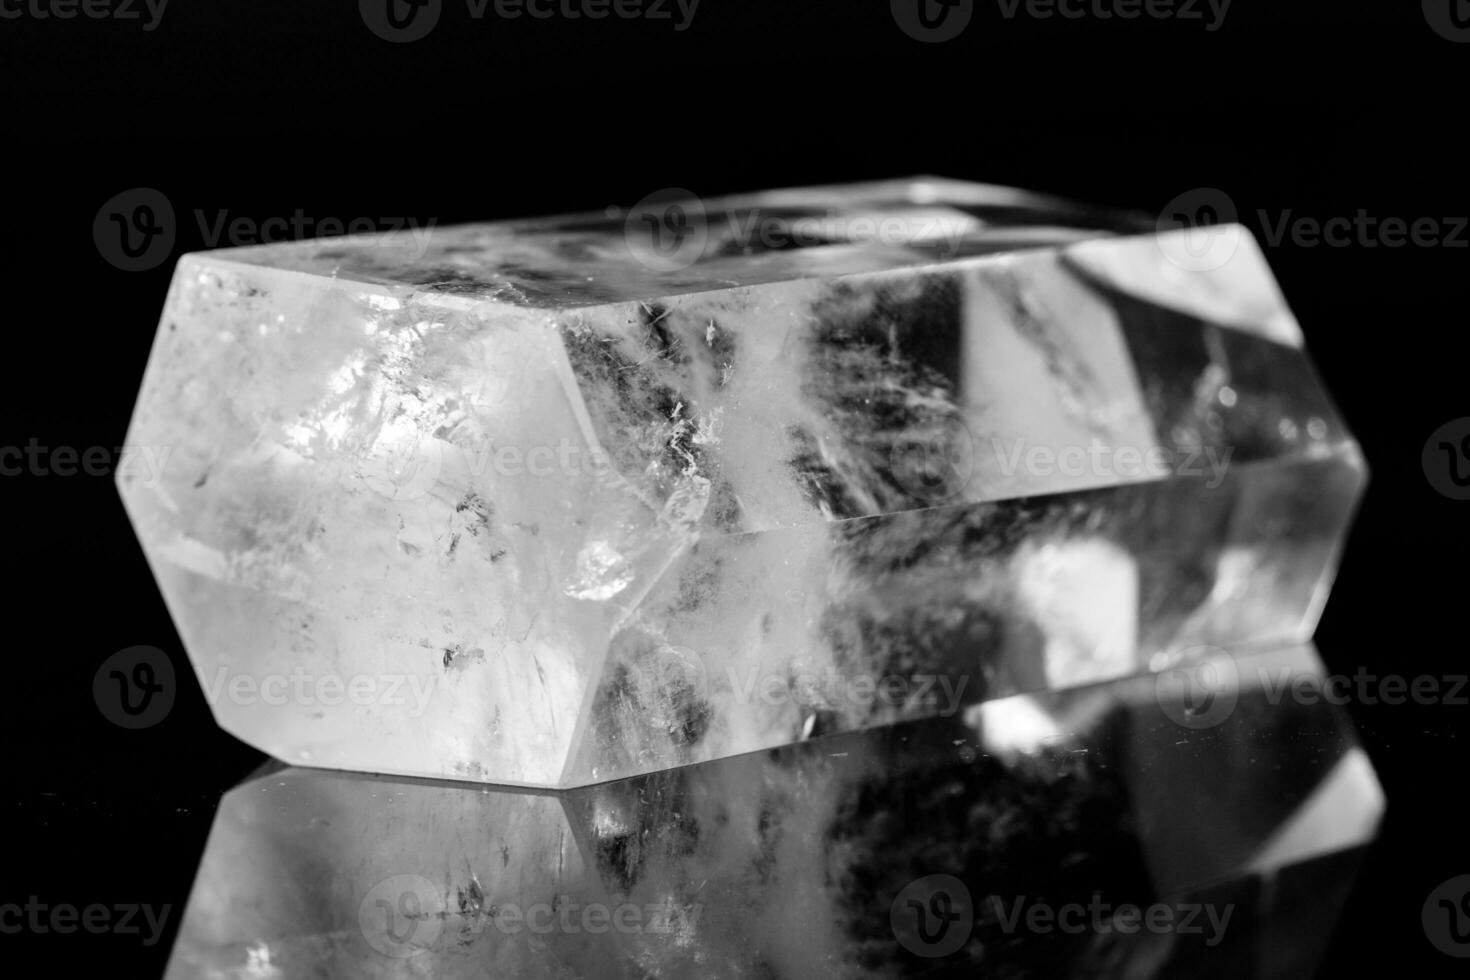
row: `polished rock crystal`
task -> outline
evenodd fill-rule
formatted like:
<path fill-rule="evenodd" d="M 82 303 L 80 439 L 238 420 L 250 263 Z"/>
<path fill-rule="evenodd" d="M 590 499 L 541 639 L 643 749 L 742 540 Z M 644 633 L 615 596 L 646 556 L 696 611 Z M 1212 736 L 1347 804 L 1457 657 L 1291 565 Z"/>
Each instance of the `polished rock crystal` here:
<path fill-rule="evenodd" d="M 1137 218 L 989 186 L 926 179 L 773 192 L 679 207 L 676 239 L 640 238 L 645 213 L 587 215 L 215 251 L 179 260 L 128 437 L 167 461 L 157 478 L 121 475 L 120 492 L 217 720 L 230 732 L 287 762 L 535 786 L 576 786 L 960 709 L 1017 693 L 1058 690 L 1172 666 L 1212 646 L 1310 637 L 1364 476 L 1358 451 L 1304 354 L 1302 336 L 1250 235 L 1234 228 L 1230 255 L 1211 268 L 1176 261 L 1188 232 L 1155 232 Z"/>
<path fill-rule="evenodd" d="M 1232 680 L 1211 689 L 1228 709 L 1206 711 L 1196 693 L 1141 675 L 1082 688 L 992 700 L 947 717 L 932 717 L 552 794 L 271 766 L 226 795 L 220 806 L 170 960 L 167 977 L 474 978 L 844 978 L 942 976 L 1296 980 L 1313 974 L 1364 849 L 1372 842 L 1384 807 L 1380 786 L 1341 709 L 1330 702 L 1321 661 L 1310 646 L 1222 652 Z"/>

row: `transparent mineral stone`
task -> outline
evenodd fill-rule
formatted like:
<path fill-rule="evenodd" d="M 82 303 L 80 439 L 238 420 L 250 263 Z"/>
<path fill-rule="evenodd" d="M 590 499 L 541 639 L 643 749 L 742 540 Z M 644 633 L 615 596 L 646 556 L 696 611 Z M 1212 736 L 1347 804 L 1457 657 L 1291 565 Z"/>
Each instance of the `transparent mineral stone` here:
<path fill-rule="evenodd" d="M 1073 690 L 990 700 L 953 716 L 922 719 L 552 794 L 273 766 L 225 795 L 172 954 L 167 977 L 478 978 L 859 978 L 941 976 L 1296 980 L 1313 974 L 1364 848 L 1372 841 L 1384 806 L 1378 782 L 1339 709 L 1325 699 L 1321 663 L 1310 646 L 1235 652 L 1228 710 L 1199 726 L 1178 720 L 1200 704 L 1190 693 L 1138 676 Z"/>
<path fill-rule="evenodd" d="M 960 709 L 1017 693 L 1059 690 L 1175 665 L 1203 646 L 1310 637 L 1364 473 L 1358 450 L 1303 354 L 1301 334 L 1248 232 L 1218 269 L 1181 268 L 1171 238 L 1134 218 L 983 185 L 927 179 L 767 193 L 678 206 L 673 250 L 657 213 L 599 214 L 216 251 L 179 260 L 128 438 L 166 460 L 159 477 L 121 476 L 121 494 L 217 719 L 231 733 L 285 760 L 332 767 L 541 786 L 576 786 Z"/>

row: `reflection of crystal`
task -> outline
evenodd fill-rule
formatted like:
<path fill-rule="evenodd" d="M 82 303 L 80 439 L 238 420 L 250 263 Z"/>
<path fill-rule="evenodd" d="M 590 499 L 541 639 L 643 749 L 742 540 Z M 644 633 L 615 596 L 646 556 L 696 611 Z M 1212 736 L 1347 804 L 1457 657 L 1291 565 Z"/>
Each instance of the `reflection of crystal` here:
<path fill-rule="evenodd" d="M 1219 270 L 1182 271 L 1134 220 L 981 185 L 912 181 L 771 193 L 715 203 L 682 219 L 703 250 L 685 260 L 652 262 L 624 222 L 599 215 L 436 230 L 427 241 L 391 235 L 222 251 L 181 259 L 139 399 L 129 442 L 171 450 L 160 481 L 119 480 L 124 499 L 220 724 L 283 759 L 337 767 L 547 786 L 574 786 L 947 711 L 1020 692 L 1056 690 L 1172 665 L 1198 645 L 1308 638 L 1363 474 L 1357 450 L 1305 359 L 1299 331 L 1248 234 Z M 768 218 L 791 232 L 750 242 L 737 233 Z"/>
<path fill-rule="evenodd" d="M 1309 647 L 1237 655 L 1228 712 L 1203 729 L 1174 723 L 1183 702 L 1153 678 L 1130 678 L 1065 692 L 997 699 L 952 717 L 924 719 L 549 795 L 289 769 L 265 772 L 225 796 L 169 963 L 169 976 L 478 977 L 883 977 L 949 967 L 962 975 L 1116 977 L 1295 977 L 1311 975 L 1362 847 L 1371 841 L 1382 806 L 1379 787 L 1340 710 L 1303 693 L 1321 689 L 1321 664 Z M 1124 930 L 1122 918 L 1095 919 L 1086 909 L 1129 905 L 1174 915 L 1168 928 Z M 1019 908 L 1081 909 L 1080 930 L 1029 926 L 1011 914 Z M 958 916 L 944 932 L 916 927 L 909 902 Z"/>

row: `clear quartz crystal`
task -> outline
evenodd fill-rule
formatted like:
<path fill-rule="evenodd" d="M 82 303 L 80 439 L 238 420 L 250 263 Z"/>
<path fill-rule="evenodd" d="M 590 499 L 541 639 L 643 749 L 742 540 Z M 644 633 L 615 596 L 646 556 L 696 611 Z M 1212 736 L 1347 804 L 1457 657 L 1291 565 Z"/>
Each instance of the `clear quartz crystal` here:
<path fill-rule="evenodd" d="M 1207 270 L 1176 262 L 1180 232 L 1155 233 L 1135 218 L 984 185 L 924 179 L 773 192 L 690 205 L 695 253 L 673 262 L 638 236 L 638 215 L 585 215 L 216 251 L 179 260 L 128 438 L 165 461 L 157 473 L 120 475 L 122 496 L 216 717 L 229 732 L 285 760 L 341 768 L 541 786 L 575 786 L 936 714 L 1019 693 L 1060 690 L 1178 664 L 1203 647 L 1310 637 L 1364 473 L 1358 451 L 1304 355 L 1301 335 L 1250 235 L 1234 228 L 1230 255 Z"/>
<path fill-rule="evenodd" d="M 936 716 L 553 794 L 276 767 L 230 791 L 221 803 L 169 963 L 169 977 L 463 978 L 856 978 L 945 976 L 1289 980 L 1313 975 L 1354 872 L 1384 810 L 1379 783 L 1338 708 L 1321 696 L 1326 678 L 1313 648 L 1259 649 L 1234 655 L 1228 709 L 1190 722 L 1190 694 L 1139 675 L 1081 689 L 991 700 L 949 717 Z M 946 914 L 921 926 L 911 903 Z M 1298 695 L 1280 698 L 1282 677 Z"/>

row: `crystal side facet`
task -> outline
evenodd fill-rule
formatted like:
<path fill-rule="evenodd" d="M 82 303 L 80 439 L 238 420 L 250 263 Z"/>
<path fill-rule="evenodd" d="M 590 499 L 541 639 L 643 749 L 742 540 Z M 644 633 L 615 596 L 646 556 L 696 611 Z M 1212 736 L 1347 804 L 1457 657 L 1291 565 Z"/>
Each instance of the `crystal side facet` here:
<path fill-rule="evenodd" d="M 1321 697 L 1279 699 L 1272 685 L 1288 675 L 1299 692 L 1321 691 L 1325 675 L 1313 649 L 1239 651 L 1233 712 L 1206 729 L 1183 728 L 1172 720 L 1187 703 L 1147 676 L 975 705 L 961 715 L 920 720 L 548 795 L 293 769 L 261 775 L 225 795 L 170 960 L 168 976 L 479 977 L 845 978 L 933 975 L 1124 977 L 1284 978 L 1311 975 L 1358 857 L 1372 840 L 1384 805 L 1378 783 L 1340 710 Z M 1209 928 L 1125 929 L 1082 913 L 1083 928 L 1032 927 L 1011 915 L 1021 909 L 1132 905 L 1224 919 Z M 933 876 L 948 876 L 955 941 L 945 948 L 912 932 L 904 900 Z"/>
<path fill-rule="evenodd" d="M 349 238 L 197 254 L 179 261 L 128 439 L 167 456 L 157 479 L 121 474 L 120 491 L 218 721 L 233 734 L 290 762 L 540 786 L 576 785 L 934 713 L 947 690 L 953 705 L 1162 669 L 1204 644 L 1306 639 L 1314 626 L 1364 473 L 1357 449 L 1305 358 L 1300 333 L 1249 234 L 1219 270 L 1183 272 L 1137 219 L 995 187 L 926 179 L 778 192 L 706 203 L 699 259 L 675 271 L 649 269 L 617 220 L 600 215 L 436 229 L 427 237 Z M 765 219 L 823 229 L 806 247 L 757 247 L 740 232 Z M 887 685 L 879 703 L 834 702 L 824 685 Z M 852 231 L 884 220 L 910 237 L 872 240 Z"/>
<path fill-rule="evenodd" d="M 1200 480 L 1170 479 L 1035 498 L 922 510 L 793 529 L 705 539 L 692 547 L 616 630 L 583 738 L 563 782 L 576 785 L 766 748 L 807 737 L 958 710 L 967 704 L 1018 693 L 1071 688 L 1175 663 L 1179 653 L 1228 644 L 1284 640 L 1311 634 L 1320 592 L 1359 487 L 1355 461 L 1332 457 L 1269 466 L 1234 466 L 1213 489 Z"/>

